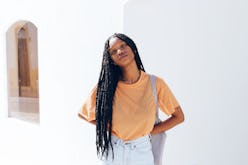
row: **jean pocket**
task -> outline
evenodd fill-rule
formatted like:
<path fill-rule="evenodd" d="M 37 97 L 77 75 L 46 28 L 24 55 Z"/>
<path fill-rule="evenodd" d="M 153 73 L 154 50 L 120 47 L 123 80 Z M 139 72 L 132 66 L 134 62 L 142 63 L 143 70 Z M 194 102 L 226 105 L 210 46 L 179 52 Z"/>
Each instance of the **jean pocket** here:
<path fill-rule="evenodd" d="M 146 140 L 146 141 L 141 142 L 135 145 L 134 146 L 133 148 L 138 151 L 140 152 L 144 152 L 151 151 L 152 147 L 151 145 L 151 141 L 150 140 Z"/>
<path fill-rule="evenodd" d="M 145 141 L 135 145 L 133 148 L 133 150 L 131 152 L 131 158 L 132 162 L 135 162 L 135 165 L 152 165 L 154 161 L 153 159 L 152 148 L 150 140 L 149 139 Z"/>

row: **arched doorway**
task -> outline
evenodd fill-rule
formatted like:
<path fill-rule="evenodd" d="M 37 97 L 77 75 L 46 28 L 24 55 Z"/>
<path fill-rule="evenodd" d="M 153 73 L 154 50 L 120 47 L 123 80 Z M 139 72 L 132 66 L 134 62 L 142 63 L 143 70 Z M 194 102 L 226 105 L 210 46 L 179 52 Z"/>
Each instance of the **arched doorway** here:
<path fill-rule="evenodd" d="M 32 23 L 28 21 L 18 21 L 11 26 L 8 30 L 6 34 L 6 51 L 7 55 L 8 87 L 8 116 L 35 123 L 39 123 L 39 96 L 38 73 L 38 65 L 37 34 L 37 30 L 36 26 Z"/>

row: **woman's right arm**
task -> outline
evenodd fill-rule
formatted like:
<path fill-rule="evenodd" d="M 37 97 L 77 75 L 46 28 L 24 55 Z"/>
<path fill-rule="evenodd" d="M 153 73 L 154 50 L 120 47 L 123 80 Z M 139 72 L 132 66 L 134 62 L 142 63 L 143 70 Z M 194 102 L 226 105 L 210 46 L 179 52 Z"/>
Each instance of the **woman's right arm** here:
<path fill-rule="evenodd" d="M 95 117 L 96 100 L 96 92 L 97 88 L 95 85 L 94 87 L 91 91 L 89 95 L 83 104 L 78 113 L 78 116 L 82 119 L 90 123 L 95 125 L 96 124 Z"/>

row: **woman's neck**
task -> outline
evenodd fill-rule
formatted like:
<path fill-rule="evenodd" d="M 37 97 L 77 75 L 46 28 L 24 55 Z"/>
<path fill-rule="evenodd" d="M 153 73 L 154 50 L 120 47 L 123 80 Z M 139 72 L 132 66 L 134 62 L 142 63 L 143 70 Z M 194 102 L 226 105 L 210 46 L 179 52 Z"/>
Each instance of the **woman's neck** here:
<path fill-rule="evenodd" d="M 140 77 L 141 73 L 141 71 L 137 68 L 138 69 L 128 70 L 122 70 L 122 74 L 121 81 L 122 81 L 128 84 L 132 84 L 138 81 Z"/>

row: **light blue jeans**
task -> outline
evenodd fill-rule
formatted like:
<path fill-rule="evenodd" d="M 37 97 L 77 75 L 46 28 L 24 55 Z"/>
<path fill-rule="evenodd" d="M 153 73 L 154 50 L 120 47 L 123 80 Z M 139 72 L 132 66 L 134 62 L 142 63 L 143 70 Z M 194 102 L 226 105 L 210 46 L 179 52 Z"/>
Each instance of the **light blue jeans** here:
<path fill-rule="evenodd" d="M 128 141 L 124 141 L 114 136 L 112 136 L 112 140 L 114 155 L 114 159 L 112 159 L 112 154 L 113 154 L 111 149 L 110 147 L 108 157 L 105 156 L 102 161 L 103 161 L 103 165 L 154 165 L 154 163 L 152 149 L 150 137 L 151 136 L 147 135 L 140 138 L 134 140 Z"/>

